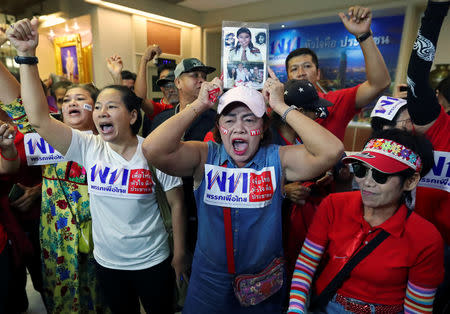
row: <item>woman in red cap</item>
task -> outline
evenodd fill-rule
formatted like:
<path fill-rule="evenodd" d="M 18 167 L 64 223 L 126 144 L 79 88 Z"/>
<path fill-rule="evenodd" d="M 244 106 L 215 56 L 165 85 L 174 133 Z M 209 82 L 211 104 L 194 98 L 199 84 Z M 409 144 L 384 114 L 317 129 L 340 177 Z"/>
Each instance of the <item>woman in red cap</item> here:
<path fill-rule="evenodd" d="M 322 202 L 314 218 L 297 261 L 291 288 L 289 313 L 304 313 L 308 292 L 318 264 L 322 257 L 326 256 L 322 271 L 314 282 L 314 292 L 317 296 L 312 302 L 313 309 L 330 313 L 343 313 L 347 311 L 355 313 L 416 313 L 431 312 L 435 292 L 437 287 L 443 278 L 443 241 L 437 229 L 430 223 L 418 215 L 409 211 L 404 203 L 423 175 L 429 171 L 434 163 L 431 143 L 423 137 L 413 135 L 403 130 L 391 129 L 381 131 L 373 136 L 367 143 L 362 152 L 344 158 L 344 162 L 352 164 L 356 181 L 361 191 L 332 194 Z M 340 274 L 352 264 L 357 265 L 339 281 Z M 358 262 L 354 262 L 357 255 L 361 256 L 367 249 L 369 253 Z"/>

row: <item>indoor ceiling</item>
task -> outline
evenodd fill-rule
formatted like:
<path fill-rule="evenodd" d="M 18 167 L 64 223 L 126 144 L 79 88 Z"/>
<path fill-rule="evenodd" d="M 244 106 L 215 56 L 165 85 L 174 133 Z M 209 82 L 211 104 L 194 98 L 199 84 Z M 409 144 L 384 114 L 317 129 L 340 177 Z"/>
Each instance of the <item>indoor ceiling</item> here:
<path fill-rule="evenodd" d="M 6 14 L 17 16 L 18 16 L 25 12 L 26 9 L 31 6 L 39 4 L 44 2 L 46 0 L 1 0 L 2 3 L 0 7 L 0 12 Z"/>
<path fill-rule="evenodd" d="M 162 1 L 178 5 L 202 12 L 242 5 L 248 3 L 259 2 L 264 0 L 199 0 L 198 0 L 160 0 Z M 41 3 L 45 2 L 47 0 L 1 0 L 2 4 L 0 7 L 0 12 L 12 15 L 19 16 L 24 13 L 27 7 Z M 130 5 L 134 2 L 130 0 Z"/>
<path fill-rule="evenodd" d="M 181 1 L 175 0 L 164 0 L 166 1 L 177 4 L 184 7 L 190 8 L 197 11 L 210 11 L 218 9 L 222 9 L 245 4 L 263 1 L 264 0 L 225 0 L 227 1 L 221 0 L 179 0 Z"/>

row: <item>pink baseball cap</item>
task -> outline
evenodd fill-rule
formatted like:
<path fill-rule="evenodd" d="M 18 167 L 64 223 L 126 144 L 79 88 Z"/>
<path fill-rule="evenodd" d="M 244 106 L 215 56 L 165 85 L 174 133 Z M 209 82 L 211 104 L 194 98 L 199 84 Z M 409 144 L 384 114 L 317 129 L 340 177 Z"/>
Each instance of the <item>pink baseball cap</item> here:
<path fill-rule="evenodd" d="M 246 105 L 256 116 L 260 118 L 264 115 L 266 111 L 266 107 L 263 95 L 255 89 L 243 86 L 238 86 L 227 91 L 220 97 L 218 106 L 217 110 L 218 114 L 221 114 L 228 104 L 235 102 L 240 102 Z"/>

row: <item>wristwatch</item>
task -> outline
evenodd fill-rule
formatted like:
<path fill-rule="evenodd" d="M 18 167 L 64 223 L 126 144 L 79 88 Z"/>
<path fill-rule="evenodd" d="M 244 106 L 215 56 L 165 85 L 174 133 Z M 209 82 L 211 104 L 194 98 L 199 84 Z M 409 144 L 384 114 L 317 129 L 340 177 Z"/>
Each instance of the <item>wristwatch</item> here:
<path fill-rule="evenodd" d="M 361 35 L 357 36 L 356 35 L 356 40 L 360 43 L 364 41 L 371 36 L 372 36 L 372 32 L 370 29 L 369 31 Z"/>
<path fill-rule="evenodd" d="M 24 64 L 33 65 L 38 63 L 38 58 L 34 56 L 34 57 L 19 56 L 15 56 L 14 59 L 14 61 L 18 64 Z"/>

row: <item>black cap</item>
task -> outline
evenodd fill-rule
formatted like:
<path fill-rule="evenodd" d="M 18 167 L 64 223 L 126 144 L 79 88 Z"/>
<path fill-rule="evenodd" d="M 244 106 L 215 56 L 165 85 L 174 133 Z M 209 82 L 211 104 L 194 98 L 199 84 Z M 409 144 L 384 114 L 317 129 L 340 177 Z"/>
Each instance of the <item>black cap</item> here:
<path fill-rule="evenodd" d="M 320 111 L 319 118 L 326 118 L 328 115 L 328 110 L 325 108 L 334 104 L 324 99 L 319 97 L 317 92 L 315 88 L 312 83 L 307 80 L 290 80 L 284 84 L 284 100 L 288 106 L 294 105 L 299 108 L 310 111 Z"/>
<path fill-rule="evenodd" d="M 216 68 L 204 65 L 201 61 L 196 58 L 186 58 L 188 59 L 183 59 L 176 67 L 174 71 L 175 75 L 176 79 L 177 78 L 182 74 L 188 72 L 200 71 L 205 73 L 208 74 L 213 72 L 217 69 Z"/>
<path fill-rule="evenodd" d="M 175 76 L 174 71 L 170 71 L 166 77 L 162 78 L 157 80 L 156 85 L 157 83 L 157 86 L 161 87 L 168 83 L 173 82 L 174 82 L 175 78 Z"/>

